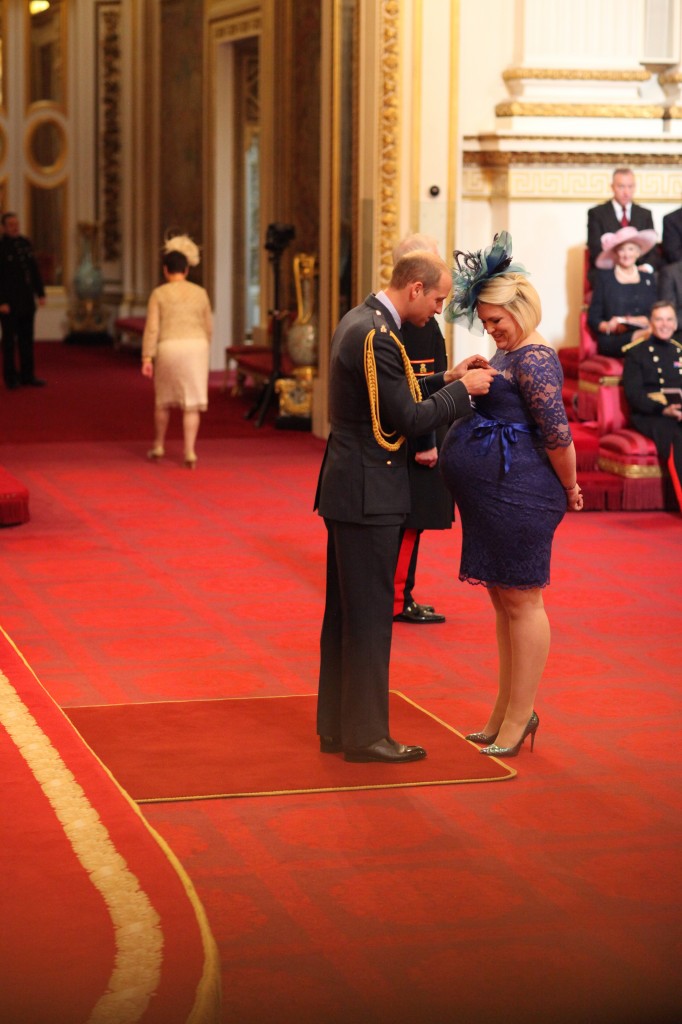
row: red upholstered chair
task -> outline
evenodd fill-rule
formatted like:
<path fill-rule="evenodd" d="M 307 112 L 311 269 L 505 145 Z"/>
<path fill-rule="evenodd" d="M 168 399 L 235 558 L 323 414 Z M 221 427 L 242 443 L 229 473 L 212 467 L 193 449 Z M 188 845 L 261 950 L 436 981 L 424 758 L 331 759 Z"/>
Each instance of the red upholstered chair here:
<path fill-rule="evenodd" d="M 587 322 L 587 311 L 583 310 L 580 315 L 580 330 L 577 409 L 579 418 L 583 420 L 594 421 L 599 417 L 600 396 L 605 392 L 611 396 L 602 405 L 602 415 L 606 417 L 603 425 L 603 429 L 612 429 L 608 417 L 608 411 L 611 407 L 615 408 L 621 403 L 618 393 L 622 378 L 622 360 L 598 354 L 596 340 Z"/>
<path fill-rule="evenodd" d="M 603 389 L 599 391 L 598 423 L 609 423 L 604 431 L 600 430 L 597 464 L 599 470 L 619 476 L 623 480 L 622 510 L 661 509 L 666 508 L 665 491 L 665 473 L 661 466 L 654 442 L 629 426 L 629 409 L 621 386 Z"/>

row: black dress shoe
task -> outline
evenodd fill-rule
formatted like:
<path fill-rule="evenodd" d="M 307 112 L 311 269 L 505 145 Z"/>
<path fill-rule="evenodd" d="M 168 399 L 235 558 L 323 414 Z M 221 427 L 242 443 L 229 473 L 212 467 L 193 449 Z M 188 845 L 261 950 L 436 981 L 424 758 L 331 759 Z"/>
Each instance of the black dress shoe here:
<path fill-rule="evenodd" d="M 19 378 L 11 378 L 5 381 L 5 386 L 11 390 L 16 389 L 20 387 L 20 382 Z"/>
<path fill-rule="evenodd" d="M 445 623 L 445 616 L 436 613 L 427 606 L 417 604 L 416 602 L 412 602 L 404 608 L 402 612 L 394 616 L 394 621 L 421 624 Z"/>
<path fill-rule="evenodd" d="M 338 753 L 342 752 L 343 748 L 340 737 L 320 735 L 320 751 L 323 753 Z"/>
<path fill-rule="evenodd" d="M 42 379 L 34 377 L 27 381 L 22 382 L 24 386 L 35 387 L 42 387 L 46 386 L 46 381 Z"/>
<path fill-rule="evenodd" d="M 346 761 L 360 763 L 369 762 L 400 763 L 418 760 L 426 758 L 426 750 L 419 746 L 410 746 L 402 744 L 390 738 L 384 738 L 366 747 L 358 748 L 347 748 L 344 755 Z"/>

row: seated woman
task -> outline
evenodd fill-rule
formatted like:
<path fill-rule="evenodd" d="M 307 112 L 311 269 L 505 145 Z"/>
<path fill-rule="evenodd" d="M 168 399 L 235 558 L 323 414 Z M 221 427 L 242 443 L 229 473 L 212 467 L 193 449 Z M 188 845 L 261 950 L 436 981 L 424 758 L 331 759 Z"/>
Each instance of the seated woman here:
<path fill-rule="evenodd" d="M 588 322 L 596 337 L 599 354 L 619 358 L 623 349 L 640 331 L 648 329 L 648 314 L 657 297 L 654 273 L 637 266 L 637 259 L 657 244 L 655 231 L 648 229 L 639 230 L 632 226 L 626 226 L 613 233 L 605 233 L 601 238 L 602 250 L 596 260 L 597 272 L 594 284 L 594 290 L 588 313 Z"/>
<path fill-rule="evenodd" d="M 631 410 L 631 421 L 634 428 L 654 441 L 662 465 L 668 468 L 676 502 L 682 508 L 682 345 L 672 337 L 678 327 L 675 309 L 665 299 L 653 304 L 650 316 L 650 331 L 640 340 L 631 342 L 626 348 L 624 354 L 623 384 L 626 398 Z"/>

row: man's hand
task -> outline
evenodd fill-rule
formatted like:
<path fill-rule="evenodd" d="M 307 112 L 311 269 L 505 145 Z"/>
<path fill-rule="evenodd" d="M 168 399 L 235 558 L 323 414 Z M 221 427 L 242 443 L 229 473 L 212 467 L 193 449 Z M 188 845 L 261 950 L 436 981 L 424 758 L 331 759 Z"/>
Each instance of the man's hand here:
<path fill-rule="evenodd" d="M 417 451 L 414 456 L 416 462 L 429 468 L 433 468 L 436 466 L 438 459 L 438 449 L 435 447 L 426 451 Z"/>
<path fill-rule="evenodd" d="M 483 395 L 488 393 L 494 376 L 499 372 L 491 367 L 484 369 L 472 369 L 467 371 L 460 379 L 467 389 L 470 396 Z"/>
<path fill-rule="evenodd" d="M 480 368 L 489 368 L 489 361 L 480 355 L 475 355 L 467 358 L 452 368 L 445 371 L 444 377 L 445 383 L 450 383 L 463 377 L 467 371 Z"/>

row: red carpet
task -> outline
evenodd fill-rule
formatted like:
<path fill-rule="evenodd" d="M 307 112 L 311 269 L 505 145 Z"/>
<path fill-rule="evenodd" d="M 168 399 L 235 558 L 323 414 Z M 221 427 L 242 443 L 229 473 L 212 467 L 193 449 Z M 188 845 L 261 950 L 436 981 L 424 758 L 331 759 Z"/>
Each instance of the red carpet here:
<path fill-rule="evenodd" d="M 391 725 L 396 735 L 414 738 L 427 749 L 428 759 L 397 766 L 346 763 L 342 757 L 320 754 L 315 735 L 316 697 L 309 695 L 268 698 L 150 703 L 64 709 L 71 721 L 129 794 L 140 803 L 234 796 L 257 796 L 493 781 L 514 777 L 515 771 L 496 759 L 485 757 L 454 730 L 398 693 L 391 696 Z"/>
<path fill-rule="evenodd" d="M 72 1024 L 76 1021 L 115 1021 L 119 1024 L 166 1024 L 170 1021 L 216 1023 L 220 1018 L 220 988 L 215 945 L 196 893 L 171 851 L 152 830 L 98 762 L 42 687 L 4 633 L 0 635 L 0 754 L 5 793 L 0 844 L 0 872 L 4 880 L 0 940 L 0 1019 L 10 1024 Z"/>
<path fill-rule="evenodd" d="M 680 676 L 682 599 L 675 568 L 682 563 L 682 518 L 675 514 L 610 512 L 567 516 L 556 534 L 551 585 L 544 594 L 552 626 L 552 648 L 537 706 L 541 721 L 533 755 L 526 747 L 512 763 L 518 776 L 508 785 L 427 786 L 143 805 L 144 818 L 166 839 L 194 883 L 220 950 L 225 1024 L 331 1024 L 499 1020 L 509 1024 L 668 1024 L 679 1019 L 682 811 L 682 768 L 677 741 L 682 723 Z M 151 402 L 131 357 L 108 353 L 112 365 L 92 373 L 85 353 L 69 399 L 98 409 L 100 438 L 73 412 L 51 404 L 51 418 L 42 417 L 38 388 L 22 414 L 13 392 L 0 408 L 0 463 L 31 489 L 31 522 L 2 531 L 0 618 L 60 706 L 287 696 L 315 688 L 324 587 L 325 532 L 311 507 L 323 443 L 311 437 L 244 422 L 246 404 L 212 392 L 211 404 L 222 433 L 199 435 L 199 468 L 190 474 L 179 465 L 180 444 L 161 467 L 146 463 Z M 445 625 L 425 628 L 396 623 L 390 684 L 463 733 L 483 727 L 496 677 L 493 615 L 485 593 L 456 581 L 461 533 L 454 530 L 424 534 L 414 596 L 446 615 Z M 39 823 L 30 845 L 17 833 L 17 848 L 41 853 Z M 53 370 L 40 353 L 39 371 L 53 387 Z M 12 808 L 9 827 L 19 829 L 22 814 Z"/>

